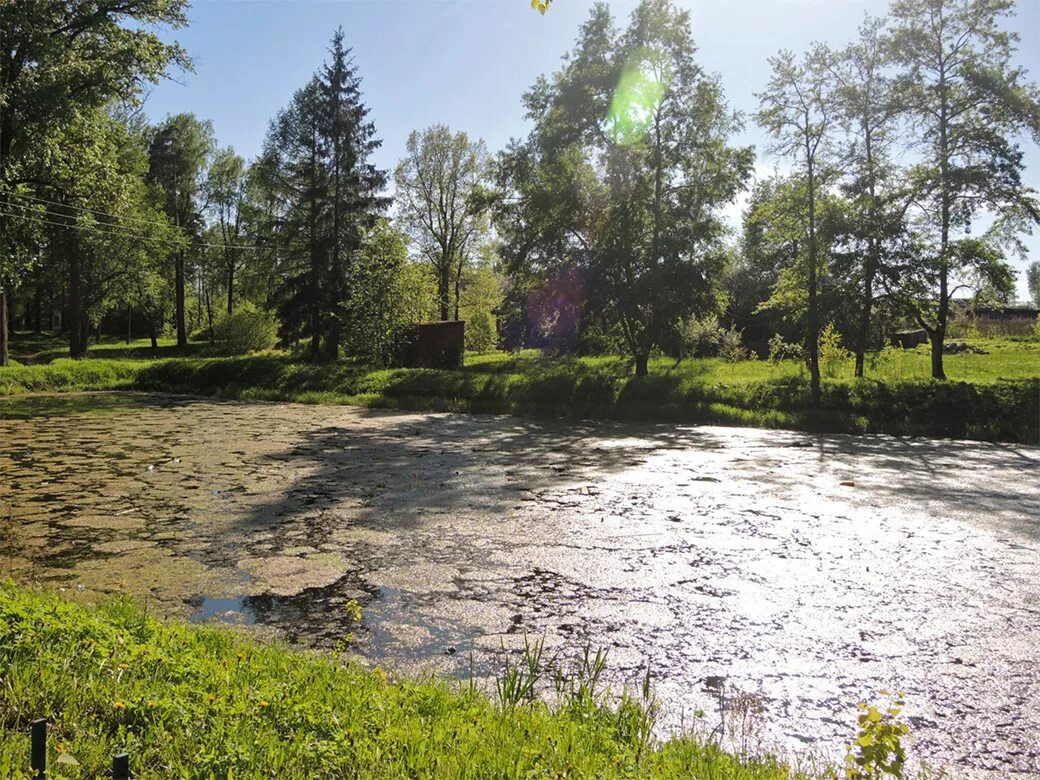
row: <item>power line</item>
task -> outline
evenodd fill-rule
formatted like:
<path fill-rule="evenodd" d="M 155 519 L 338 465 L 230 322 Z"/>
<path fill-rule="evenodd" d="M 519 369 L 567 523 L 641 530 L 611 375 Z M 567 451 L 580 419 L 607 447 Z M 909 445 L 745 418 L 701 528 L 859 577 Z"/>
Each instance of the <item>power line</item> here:
<path fill-rule="evenodd" d="M 0 215 L 34 221 L 51 226 L 80 231 L 111 237 L 136 239 L 177 246 L 192 245 L 199 247 L 256 251 L 260 247 L 243 245 L 229 245 L 206 242 L 192 242 L 189 238 L 177 239 L 167 239 L 151 236 L 129 233 L 116 229 L 109 229 L 104 223 L 99 227 L 89 227 L 78 223 L 70 224 L 57 222 L 26 214 L 0 210 Z M 17 204 L 6 204 L 14 207 L 28 210 L 28 207 Z"/>
<path fill-rule="evenodd" d="M 11 191 L 7 193 L 8 197 L 14 197 L 60 207 L 60 208 L 89 213 L 107 217 L 114 219 L 140 223 L 157 227 L 171 227 L 167 221 L 153 220 L 141 217 L 130 217 L 122 216 L 87 207 L 68 204 L 18 192 Z"/>

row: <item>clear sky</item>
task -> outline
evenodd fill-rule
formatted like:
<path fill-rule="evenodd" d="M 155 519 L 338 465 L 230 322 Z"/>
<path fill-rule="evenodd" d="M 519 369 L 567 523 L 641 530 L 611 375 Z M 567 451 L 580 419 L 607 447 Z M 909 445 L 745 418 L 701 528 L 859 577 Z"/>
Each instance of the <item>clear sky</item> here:
<path fill-rule="evenodd" d="M 260 148 L 270 119 L 321 65 L 333 30 L 342 25 L 360 73 L 366 102 L 383 143 L 374 162 L 391 170 L 403 153 L 408 132 L 440 122 L 485 140 L 493 152 L 526 131 L 520 97 L 539 75 L 555 69 L 572 44 L 592 4 L 591 0 L 556 0 L 548 14 L 541 16 L 524 0 L 196 0 L 189 12 L 190 26 L 171 35 L 187 47 L 196 69 L 154 89 L 145 108 L 154 121 L 170 113 L 189 111 L 213 121 L 218 141 L 250 159 Z M 754 95 L 769 79 L 768 57 L 783 47 L 802 52 L 814 39 L 840 46 L 853 38 L 865 12 L 882 14 L 889 3 L 878 0 L 678 0 L 691 10 L 701 66 L 720 75 L 731 106 L 750 115 L 758 105 Z M 1020 0 L 1012 26 L 1021 36 L 1017 61 L 1040 81 L 1040 3 Z M 774 162 L 766 156 L 766 139 L 750 121 L 738 141 L 758 147 L 760 170 L 770 171 Z M 1040 150 L 1026 137 L 1027 183 L 1040 190 Z M 626 19 L 637 0 L 610 0 L 616 17 Z M 1040 259 L 1040 235 L 1028 238 L 1032 259 Z M 1019 297 L 1025 297 L 1024 279 L 1019 279 Z"/>

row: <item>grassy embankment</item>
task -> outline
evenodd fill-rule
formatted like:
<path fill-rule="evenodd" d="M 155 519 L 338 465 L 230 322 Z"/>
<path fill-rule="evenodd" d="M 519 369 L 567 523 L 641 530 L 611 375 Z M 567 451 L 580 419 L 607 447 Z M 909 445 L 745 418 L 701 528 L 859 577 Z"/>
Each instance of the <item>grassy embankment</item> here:
<path fill-rule="evenodd" d="M 653 360 L 648 377 L 632 377 L 630 361 L 619 357 L 547 358 L 534 351 L 468 356 L 464 371 L 400 369 L 371 370 L 346 361 L 318 366 L 279 352 L 242 357 L 204 357 L 194 344 L 186 355 L 165 343 L 155 352 L 144 342 L 95 345 L 87 361 L 60 359 L 64 349 L 53 342 L 16 343 L 16 357 L 31 363 L 0 372 L 0 395 L 45 391 L 116 390 L 168 391 L 249 400 L 286 400 L 316 403 L 339 403 L 405 409 L 504 413 L 739 425 L 835 432 L 878 432 L 1037 443 L 1040 438 L 1040 341 L 989 340 L 973 343 L 989 353 L 947 355 L 948 383 L 930 381 L 928 350 L 887 351 L 865 380 L 854 380 L 851 361 L 841 364 L 824 381 L 822 408 L 810 409 L 806 374 L 800 362 L 743 361 L 731 363 L 717 359 Z"/>
<path fill-rule="evenodd" d="M 105 776 L 113 754 L 127 749 L 136 777 L 230 778 L 435 777 L 468 778 L 688 777 L 742 780 L 794 780 L 805 777 L 768 760 L 741 761 L 712 745 L 686 737 L 657 742 L 647 738 L 648 710 L 641 699 L 627 698 L 612 706 L 580 684 L 555 707 L 523 696 L 518 703 L 486 695 L 470 684 L 435 680 L 390 680 L 378 668 L 371 670 L 333 656 L 321 656 L 251 641 L 229 631 L 158 621 L 124 599 L 89 607 L 0 580 L 0 778 L 29 778 L 29 722 L 44 715 L 51 720 L 49 775 L 54 780 Z"/>

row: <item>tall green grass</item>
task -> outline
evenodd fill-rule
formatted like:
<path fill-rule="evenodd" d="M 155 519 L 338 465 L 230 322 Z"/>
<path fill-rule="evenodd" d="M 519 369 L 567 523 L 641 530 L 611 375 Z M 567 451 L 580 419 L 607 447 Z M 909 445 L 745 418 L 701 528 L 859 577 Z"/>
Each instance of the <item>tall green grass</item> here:
<path fill-rule="evenodd" d="M 730 778 L 734 780 L 795 780 L 808 777 L 767 759 L 742 760 L 690 736 L 655 742 L 647 732 L 647 706 L 630 697 L 611 705 L 594 693 L 592 676 L 601 672 L 600 658 L 586 659 L 586 673 L 556 686 L 565 695 L 555 708 L 529 693 L 523 669 L 505 670 L 496 697 L 486 695 L 474 685 L 434 679 L 394 679 L 336 656 L 321 656 L 251 641 L 226 630 L 194 627 L 155 619 L 124 598 L 93 607 L 75 604 L 53 595 L 0 581 L 0 778 L 29 778 L 29 723 L 37 717 L 49 718 L 52 779 L 104 777 L 113 753 L 129 750 L 136 776 L 148 778 L 548 778 Z"/>

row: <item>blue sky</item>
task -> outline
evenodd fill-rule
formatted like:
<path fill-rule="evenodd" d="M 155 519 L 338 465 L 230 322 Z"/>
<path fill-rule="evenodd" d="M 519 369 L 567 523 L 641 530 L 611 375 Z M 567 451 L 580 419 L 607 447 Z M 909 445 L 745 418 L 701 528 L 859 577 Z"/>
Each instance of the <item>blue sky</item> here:
<path fill-rule="evenodd" d="M 259 152 L 269 120 L 322 63 L 332 31 L 342 24 L 363 81 L 363 92 L 384 147 L 376 155 L 376 164 L 392 169 L 403 152 L 408 132 L 440 121 L 485 140 L 493 152 L 526 130 L 519 98 L 541 73 L 552 71 L 571 46 L 591 6 L 591 0 L 556 0 L 548 14 L 540 16 L 523 0 L 198 0 L 189 11 L 190 26 L 171 35 L 184 44 L 195 63 L 195 71 L 155 87 L 145 107 L 152 119 L 186 110 L 213 121 L 219 144 L 230 144 L 247 159 Z M 882 14 L 889 3 L 864 0 L 678 0 L 691 10 L 701 66 L 720 75 L 731 106 L 750 115 L 758 105 L 754 95 L 769 77 L 767 57 L 784 47 L 800 52 L 816 39 L 840 46 L 853 37 L 864 13 Z M 1040 3 L 1020 2 L 1012 27 L 1021 35 L 1018 61 L 1040 81 Z M 757 146 L 761 171 L 772 169 L 764 137 L 750 121 L 738 141 Z M 1025 138 L 1028 184 L 1040 190 L 1040 150 Z M 637 0 L 613 0 L 610 4 L 618 18 L 626 18 Z M 1040 235 L 1029 238 L 1032 259 L 1040 259 Z M 1020 279 L 1020 297 L 1024 297 L 1024 282 Z"/>

